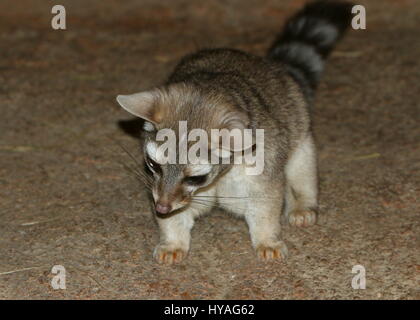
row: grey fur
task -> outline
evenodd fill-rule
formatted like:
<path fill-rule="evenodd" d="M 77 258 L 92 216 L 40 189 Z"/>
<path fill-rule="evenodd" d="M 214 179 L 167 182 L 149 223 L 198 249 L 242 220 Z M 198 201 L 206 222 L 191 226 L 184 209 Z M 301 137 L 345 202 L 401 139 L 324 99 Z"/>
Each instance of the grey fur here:
<path fill-rule="evenodd" d="M 153 181 L 148 180 L 155 202 L 163 203 L 173 209 L 170 214 L 156 216 L 161 232 L 161 240 L 154 253 L 156 260 L 161 263 L 171 263 L 180 261 L 186 256 L 190 246 L 190 233 L 195 218 L 207 212 L 216 205 L 245 218 L 249 226 L 252 243 L 260 259 L 267 260 L 287 257 L 287 247 L 280 239 L 280 216 L 284 208 L 284 215 L 293 226 L 306 226 L 316 223 L 317 191 L 316 153 L 312 134 L 309 107 L 311 100 L 304 72 L 299 80 L 290 70 L 298 70 L 302 66 L 318 76 L 323 69 L 324 56 L 318 52 L 317 47 L 301 41 L 302 36 L 320 38 L 320 46 L 333 45 L 332 41 L 338 38 L 329 25 L 321 24 L 314 30 L 307 30 L 307 22 L 316 18 L 311 16 L 311 12 L 317 12 L 318 8 L 312 4 L 312 10 L 306 9 L 304 17 L 298 15 L 298 19 L 292 20 L 292 31 L 299 36 L 295 39 L 288 33 L 288 42 L 275 44 L 268 57 L 259 57 L 233 49 L 203 50 L 182 59 L 165 85 L 147 92 L 128 96 L 120 96 L 118 100 L 126 110 L 150 122 L 156 129 L 170 128 L 177 132 L 179 120 L 187 120 L 189 128 L 202 128 L 208 131 L 213 128 L 231 127 L 242 127 L 265 130 L 265 168 L 263 174 L 256 176 L 245 176 L 244 165 L 213 165 L 205 182 L 194 188 L 185 184 L 185 178 L 189 176 L 189 164 L 162 165 L 157 169 L 149 166 L 153 172 Z M 158 144 L 155 140 L 156 131 L 149 131 L 145 133 L 145 154 L 149 153 L 147 146 Z M 288 65 L 291 60 L 299 64 Z M 319 3 L 325 7 L 325 1 Z"/>

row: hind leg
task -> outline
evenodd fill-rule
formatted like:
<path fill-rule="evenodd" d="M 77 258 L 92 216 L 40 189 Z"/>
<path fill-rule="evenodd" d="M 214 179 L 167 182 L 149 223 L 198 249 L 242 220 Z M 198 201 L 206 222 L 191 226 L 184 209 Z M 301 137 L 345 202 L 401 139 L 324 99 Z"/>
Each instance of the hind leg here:
<path fill-rule="evenodd" d="M 315 146 L 311 134 L 299 144 L 297 148 L 291 156 L 286 166 L 286 178 L 287 182 L 286 191 L 286 202 L 285 211 L 286 217 L 291 225 L 302 227 L 315 224 L 316 220 L 318 189 L 316 155 Z"/>

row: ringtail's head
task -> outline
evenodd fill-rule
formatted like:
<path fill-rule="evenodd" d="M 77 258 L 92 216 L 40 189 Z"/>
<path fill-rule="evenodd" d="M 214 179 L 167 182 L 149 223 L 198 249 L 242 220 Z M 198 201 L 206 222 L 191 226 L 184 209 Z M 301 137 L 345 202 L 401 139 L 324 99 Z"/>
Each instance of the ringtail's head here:
<path fill-rule="evenodd" d="M 250 121 L 246 111 L 238 109 L 217 95 L 201 92 L 199 89 L 182 84 L 173 84 L 168 86 L 134 94 L 117 96 L 117 100 L 121 107 L 132 114 L 144 120 L 144 155 L 145 167 L 151 177 L 150 186 L 153 196 L 156 213 L 163 215 L 180 212 L 195 200 L 194 195 L 209 187 L 232 166 L 230 159 L 234 152 L 241 152 L 252 147 L 252 142 L 237 145 L 230 141 L 219 139 L 212 139 L 212 129 L 233 132 L 240 132 L 249 127 Z M 198 160 L 190 158 L 191 154 L 198 155 Z M 217 157 L 221 161 L 214 162 Z M 202 151 L 206 149 L 207 153 Z"/>

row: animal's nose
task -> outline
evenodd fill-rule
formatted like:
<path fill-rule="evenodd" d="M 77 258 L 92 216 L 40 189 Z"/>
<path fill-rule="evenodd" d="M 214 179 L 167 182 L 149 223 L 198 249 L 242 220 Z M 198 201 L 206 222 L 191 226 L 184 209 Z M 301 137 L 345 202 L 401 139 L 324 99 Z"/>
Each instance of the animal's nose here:
<path fill-rule="evenodd" d="M 156 212 L 157 212 L 161 214 L 166 214 L 170 212 L 172 208 L 171 209 L 171 205 L 167 204 L 160 203 L 158 202 L 155 207 L 156 208 Z"/>

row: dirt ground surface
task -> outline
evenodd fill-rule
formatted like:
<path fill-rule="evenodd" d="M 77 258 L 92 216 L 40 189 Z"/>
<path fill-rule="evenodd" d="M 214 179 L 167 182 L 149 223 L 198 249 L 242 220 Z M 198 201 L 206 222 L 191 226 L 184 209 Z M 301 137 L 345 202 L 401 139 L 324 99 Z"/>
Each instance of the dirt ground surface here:
<path fill-rule="evenodd" d="M 158 240 L 158 230 L 144 189 L 120 163 L 133 164 L 118 144 L 139 155 L 139 142 L 122 131 L 117 121 L 131 119 L 115 102 L 116 95 L 147 89 L 163 82 L 181 56 L 202 47 L 233 47 L 263 55 L 287 17 L 305 3 L 299 0 L 129 1 L 64 1 L 67 12 L 67 30 L 52 30 L 51 25 L 51 8 L 57 1 L 1 0 L 0 8 L 0 299 L 392 299 L 420 299 L 419 186 L 420 151 L 419 138 L 420 62 L 420 2 L 415 0 L 392 0 L 360 1 L 367 9 L 367 30 L 350 30 L 330 59 L 317 95 L 314 124 L 319 152 L 320 184 L 320 209 L 328 219 L 321 224 L 304 230 L 283 226 L 283 238 L 289 247 L 290 257 L 285 262 L 259 263 L 251 246 L 245 222 L 217 210 L 199 220 L 192 232 L 192 246 L 188 259 L 179 265 L 168 267 L 155 264 L 151 253 Z M 66 270 L 66 290 L 54 290 L 51 285 L 53 265 L 63 265 Z M 366 269 L 366 290 L 352 289 L 352 267 L 360 264 Z"/>

